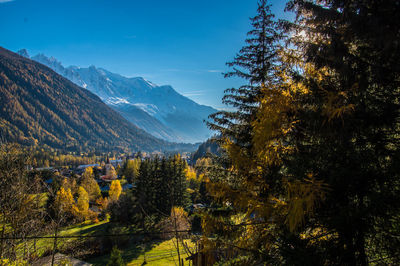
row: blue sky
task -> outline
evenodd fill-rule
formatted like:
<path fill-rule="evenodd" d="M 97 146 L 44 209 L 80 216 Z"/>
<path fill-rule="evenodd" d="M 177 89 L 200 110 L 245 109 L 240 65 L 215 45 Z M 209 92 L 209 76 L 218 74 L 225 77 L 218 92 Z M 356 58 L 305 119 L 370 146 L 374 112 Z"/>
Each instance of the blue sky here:
<path fill-rule="evenodd" d="M 132 77 L 141 76 L 159 85 L 171 85 L 180 93 L 202 104 L 210 105 L 219 109 L 224 108 L 221 99 L 226 88 L 239 86 L 243 83 L 238 79 L 224 79 L 221 73 L 227 70 L 225 63 L 231 60 L 244 44 L 246 34 L 250 29 L 249 18 L 256 14 L 257 0 L 203 0 L 199 1 L 187 0 L 11 0 L 0 0 L 0 45 L 14 52 L 25 47 L 31 55 L 41 53 L 58 58 L 65 66 L 74 65 L 84 67 L 94 65 L 125 76 Z M 280 18 L 289 15 L 283 13 L 285 1 L 274 0 L 272 10 Z"/>

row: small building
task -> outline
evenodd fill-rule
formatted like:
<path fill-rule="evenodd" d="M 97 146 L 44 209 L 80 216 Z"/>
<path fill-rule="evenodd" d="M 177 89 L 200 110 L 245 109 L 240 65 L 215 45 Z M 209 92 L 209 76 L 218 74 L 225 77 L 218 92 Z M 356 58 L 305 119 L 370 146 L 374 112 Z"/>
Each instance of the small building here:
<path fill-rule="evenodd" d="M 124 184 L 122 187 L 123 192 L 124 191 L 129 190 L 134 188 L 134 185 L 127 183 L 128 184 Z"/>
<path fill-rule="evenodd" d="M 110 164 L 114 167 L 118 167 L 117 166 L 122 164 L 123 162 L 123 160 L 122 159 L 119 159 L 115 160 L 110 160 Z"/>
<path fill-rule="evenodd" d="M 39 171 L 50 171 L 54 170 L 54 167 L 39 167 L 41 168 L 37 168 L 34 170 Z"/>
<path fill-rule="evenodd" d="M 76 168 L 76 172 L 81 174 L 82 173 L 87 169 L 85 168 L 93 167 L 91 168 L 98 167 L 99 167 L 99 164 L 88 164 L 86 165 L 80 165 Z"/>

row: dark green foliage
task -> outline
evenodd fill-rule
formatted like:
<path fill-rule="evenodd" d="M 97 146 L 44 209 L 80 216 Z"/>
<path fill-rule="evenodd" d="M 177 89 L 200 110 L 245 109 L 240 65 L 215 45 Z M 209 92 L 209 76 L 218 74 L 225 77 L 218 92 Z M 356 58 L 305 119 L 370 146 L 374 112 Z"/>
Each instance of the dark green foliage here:
<path fill-rule="evenodd" d="M 295 73 L 297 79 L 301 80 L 311 91 L 298 101 L 303 107 L 298 114 L 297 134 L 289 141 L 295 144 L 298 152 L 287 159 L 287 169 L 291 176 L 303 176 L 307 173 L 313 173 L 330 188 L 329 194 L 312 219 L 308 221 L 308 228 L 326 227 L 329 232 L 334 232 L 338 235 L 314 251 L 303 249 L 304 254 L 294 254 L 298 256 L 312 256 L 319 255 L 324 264 L 365 265 L 372 261 L 388 264 L 398 264 L 400 260 L 398 230 L 400 207 L 400 152 L 399 148 L 400 74 L 399 60 L 400 60 L 399 26 L 400 6 L 398 1 L 322 1 L 318 4 L 305 1 L 291 1 L 287 7 L 298 15 L 296 28 L 320 37 L 312 41 L 308 38 L 293 40 L 302 50 L 303 61 L 312 63 L 319 71 L 323 68 L 329 69 L 330 76 L 321 81 L 300 73 Z M 352 106 L 351 110 L 329 120 L 324 112 L 328 99 L 334 99 L 335 107 Z"/>
<path fill-rule="evenodd" d="M 189 193 L 187 192 L 188 184 L 186 179 L 185 170 L 188 164 L 177 155 L 169 158 L 160 158 L 148 159 L 141 162 L 140 167 L 139 174 L 136 180 L 135 189 L 131 192 L 123 193 L 118 201 L 110 204 L 108 208 L 113 222 L 136 225 L 142 229 L 151 230 L 162 218 L 169 217 L 172 206 L 178 206 L 187 207 L 190 203 Z"/>
<path fill-rule="evenodd" d="M 115 246 L 114 246 L 111 252 L 110 258 L 107 264 L 107 266 L 125 266 L 126 264 L 123 259 L 121 253 L 121 251 Z"/>
<path fill-rule="evenodd" d="M 155 214 L 161 217 L 166 217 L 170 215 L 171 208 L 174 206 L 178 206 L 187 207 L 190 203 L 189 195 L 187 191 L 188 183 L 186 179 L 185 171 L 187 164 L 180 156 L 176 155 L 167 159 L 165 158 L 161 159 L 157 158 L 151 160 L 149 159 L 142 162 L 140 168 L 140 172 L 137 181 L 137 195 L 140 207 L 145 215 Z"/>
<path fill-rule="evenodd" d="M 191 145 L 176 145 L 155 138 L 131 124 L 107 106 L 96 96 L 85 89 L 81 88 L 42 65 L 0 47 L 0 136 L 9 142 L 17 142 L 26 146 L 44 145 L 63 150 L 71 150 L 86 151 L 95 149 L 100 150 L 126 150 L 130 149 L 150 151 L 159 150 L 173 150 L 177 148 L 190 148 Z"/>
<path fill-rule="evenodd" d="M 132 191 L 125 192 L 127 193 L 122 193 L 118 201 L 112 202 L 108 205 L 108 209 L 110 216 L 112 222 L 116 222 L 124 224 L 138 224 L 139 222 L 140 216 L 138 215 L 141 211 L 137 204 L 137 200 Z"/>
<path fill-rule="evenodd" d="M 239 147 L 241 153 L 230 153 L 231 158 L 221 158 L 221 171 L 209 170 L 210 180 L 221 180 L 233 190 L 235 185 L 251 178 L 254 171 L 248 171 L 241 175 L 241 169 L 236 169 L 239 176 L 231 176 L 223 171 L 229 168 L 229 159 L 248 158 L 250 163 L 256 162 L 263 171 L 257 184 L 267 185 L 265 190 L 257 194 L 257 199 L 268 199 L 268 195 L 278 195 L 279 200 L 289 204 L 304 196 L 293 198 L 287 195 L 286 183 L 296 180 L 299 188 L 308 176 L 323 184 L 324 195 L 297 228 L 289 230 L 284 221 L 273 228 L 274 219 L 279 220 L 279 214 L 267 221 L 256 232 L 269 232 L 267 240 L 252 238 L 256 251 L 249 259 L 255 264 L 264 261 L 273 265 L 397 265 L 400 261 L 399 243 L 400 191 L 400 141 L 400 66 L 400 6 L 399 1 L 346 0 L 316 1 L 293 0 L 289 2 L 287 9 L 295 12 L 297 16 L 296 22 L 282 24 L 289 30 L 287 46 L 284 55 L 276 65 L 289 79 L 275 80 L 261 65 L 251 64 L 257 71 L 270 78 L 252 80 L 251 71 L 244 73 L 235 70 L 230 74 L 248 78 L 249 84 L 236 94 L 229 91 L 225 101 L 238 108 L 238 112 L 223 112 L 213 115 L 216 124 L 210 126 Z M 293 127 L 281 136 L 285 147 L 290 147 L 290 152 L 284 153 L 278 166 L 262 165 L 257 155 L 252 153 L 253 129 L 250 124 L 256 121 L 252 115 L 257 107 L 257 89 L 247 92 L 246 88 L 263 83 L 267 86 L 272 83 L 279 89 L 289 88 L 291 108 L 277 111 L 284 113 L 285 122 L 293 122 Z M 239 239 L 241 235 L 235 235 L 235 230 L 225 229 L 215 235 L 229 243 Z M 252 61 L 239 61 L 249 57 L 239 56 L 230 66 L 237 65 L 246 68 Z M 265 92 L 266 103 L 274 104 L 272 95 Z M 290 208 L 285 218 L 295 217 Z M 296 86 L 307 89 L 300 93 Z M 266 245 L 271 238 L 273 247 Z M 236 229 L 244 235 L 246 230 Z M 300 210 L 300 216 L 307 211 Z M 269 116 L 265 119 L 274 122 Z"/>

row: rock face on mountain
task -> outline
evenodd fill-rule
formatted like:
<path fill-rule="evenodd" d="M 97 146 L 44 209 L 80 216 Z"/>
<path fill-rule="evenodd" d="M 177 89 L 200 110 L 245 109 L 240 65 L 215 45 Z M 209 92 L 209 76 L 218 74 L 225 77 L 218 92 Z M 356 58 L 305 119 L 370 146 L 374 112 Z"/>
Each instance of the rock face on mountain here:
<path fill-rule="evenodd" d="M 26 145 L 47 145 L 54 148 L 69 150 L 108 150 L 112 149 L 153 151 L 158 150 L 173 150 L 177 148 L 190 148 L 189 145 L 178 145 L 161 140 L 154 137 L 130 123 L 119 114 L 102 102 L 100 98 L 89 91 L 80 87 L 43 65 L 0 47 L 0 137 L 6 141 L 14 141 Z"/>
<path fill-rule="evenodd" d="M 140 77 L 134 78 L 128 78 L 108 71 L 104 69 L 93 66 L 86 68 L 82 68 L 74 66 L 65 67 L 53 57 L 48 57 L 42 54 L 39 54 L 30 58 L 51 68 L 58 73 L 80 86 L 89 90 L 100 97 L 103 101 L 123 116 L 128 120 L 155 136 L 169 141 L 182 142 L 201 142 L 210 137 L 211 133 L 204 122 L 210 114 L 217 111 L 209 106 L 200 105 L 176 92 L 171 86 L 158 86 Z M 19 54 L 29 57 L 26 50 L 20 50 Z"/>

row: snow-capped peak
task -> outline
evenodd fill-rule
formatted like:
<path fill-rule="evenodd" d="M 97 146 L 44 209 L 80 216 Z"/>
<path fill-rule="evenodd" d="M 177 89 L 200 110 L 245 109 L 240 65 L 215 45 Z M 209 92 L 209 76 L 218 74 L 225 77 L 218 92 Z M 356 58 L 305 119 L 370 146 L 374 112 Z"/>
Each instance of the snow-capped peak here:
<path fill-rule="evenodd" d="M 145 79 L 143 80 L 148 83 L 152 88 L 158 87 L 158 85 L 152 82 Z"/>

